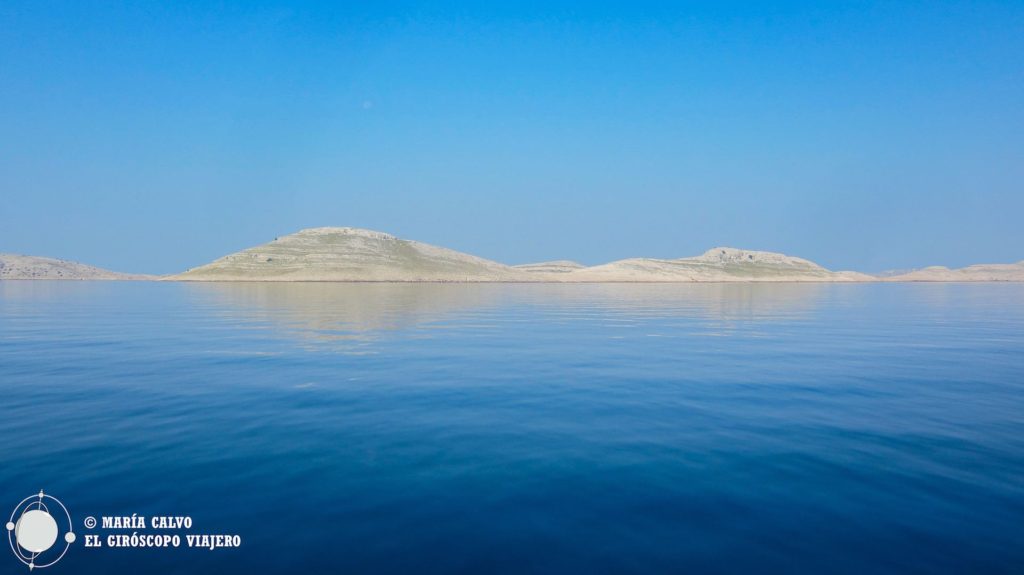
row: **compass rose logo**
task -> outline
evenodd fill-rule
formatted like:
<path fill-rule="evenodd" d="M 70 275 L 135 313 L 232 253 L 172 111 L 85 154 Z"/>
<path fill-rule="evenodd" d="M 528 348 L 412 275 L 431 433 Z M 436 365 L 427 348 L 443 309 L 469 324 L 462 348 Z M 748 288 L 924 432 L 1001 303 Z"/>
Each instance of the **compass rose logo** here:
<path fill-rule="evenodd" d="M 26 497 L 13 511 L 6 527 L 11 550 L 19 560 L 31 570 L 49 567 L 59 562 L 76 539 L 70 514 L 62 502 L 56 498 L 41 491 L 36 495 Z M 63 530 L 63 545 L 57 544 Z"/>

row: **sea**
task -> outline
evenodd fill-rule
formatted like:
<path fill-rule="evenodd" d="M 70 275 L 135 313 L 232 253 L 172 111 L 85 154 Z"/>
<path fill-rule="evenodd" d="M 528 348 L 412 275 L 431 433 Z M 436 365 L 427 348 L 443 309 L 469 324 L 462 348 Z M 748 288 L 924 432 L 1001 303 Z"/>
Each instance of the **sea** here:
<path fill-rule="evenodd" d="M 0 281 L 0 514 L 7 518 L 10 549 L 0 549 L 0 573 L 29 573 L 26 556 L 46 573 L 281 574 L 285 573 L 646 574 L 927 574 L 1024 573 L 1024 284 L 409 284 Z M 43 504 L 58 529 L 56 542 L 38 554 L 17 543 L 26 506 Z"/>

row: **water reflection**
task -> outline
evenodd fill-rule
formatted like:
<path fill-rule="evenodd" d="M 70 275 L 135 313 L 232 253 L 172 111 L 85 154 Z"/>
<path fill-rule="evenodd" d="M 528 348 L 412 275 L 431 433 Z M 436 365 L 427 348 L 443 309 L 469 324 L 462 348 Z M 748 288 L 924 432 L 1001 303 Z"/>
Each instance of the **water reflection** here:
<path fill-rule="evenodd" d="M 855 288 L 822 284 L 587 284 L 573 285 L 545 284 L 327 283 L 207 283 L 183 284 L 191 296 L 238 319 L 273 323 L 295 334 L 324 341 L 369 340 L 379 332 L 417 328 L 440 328 L 450 321 L 488 323 L 525 307 L 553 319 L 598 319 L 608 321 L 653 318 L 697 320 L 720 326 L 741 322 L 791 320 L 811 314 L 830 290 Z"/>

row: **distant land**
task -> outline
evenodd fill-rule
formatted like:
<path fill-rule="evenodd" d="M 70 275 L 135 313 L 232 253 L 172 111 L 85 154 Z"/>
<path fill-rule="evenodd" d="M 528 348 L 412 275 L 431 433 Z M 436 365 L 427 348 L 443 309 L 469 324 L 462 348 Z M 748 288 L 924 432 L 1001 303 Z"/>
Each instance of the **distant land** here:
<path fill-rule="evenodd" d="M 115 272 L 71 261 L 51 258 L 0 253 L 0 280 L 17 279 L 78 280 L 157 280 L 157 276 L 138 274 L 128 274 Z"/>
<path fill-rule="evenodd" d="M 395 237 L 391 234 L 355 228 L 326 227 L 306 229 L 226 256 L 178 274 L 161 277 L 119 273 L 64 260 L 0 253 L 0 279 L 219 281 L 286 282 L 290 281 L 383 282 L 535 282 L 558 283 L 618 282 L 952 282 L 1024 281 L 1024 261 L 1013 264 L 982 264 L 959 269 L 931 267 L 881 277 L 852 271 L 831 271 L 808 260 L 777 253 L 718 247 L 697 256 L 674 259 L 632 258 L 589 267 L 566 260 L 512 266 L 441 247 Z"/>
<path fill-rule="evenodd" d="M 623 260 L 591 267 L 567 261 L 511 266 L 440 247 L 398 238 L 389 234 L 353 228 L 313 228 L 278 238 L 271 242 L 232 254 L 166 279 L 186 281 L 306 281 L 483 282 L 684 282 L 707 281 L 871 281 L 872 277 L 852 272 L 832 272 L 806 260 L 773 253 L 717 248 L 697 257 L 667 260 L 642 258 Z"/>
<path fill-rule="evenodd" d="M 1011 264 L 979 264 L 957 269 L 952 269 L 942 266 L 933 266 L 885 278 L 890 281 L 954 282 L 971 281 L 981 282 L 1004 281 L 1024 282 L 1024 261 Z"/>

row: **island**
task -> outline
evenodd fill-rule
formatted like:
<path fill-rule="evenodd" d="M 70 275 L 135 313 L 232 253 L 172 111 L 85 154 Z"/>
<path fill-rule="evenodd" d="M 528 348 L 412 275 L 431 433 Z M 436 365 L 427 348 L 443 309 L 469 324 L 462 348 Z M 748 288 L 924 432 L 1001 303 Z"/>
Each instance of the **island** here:
<path fill-rule="evenodd" d="M 94 280 L 147 280 L 197 282 L 235 281 L 258 282 L 515 282 L 576 283 L 623 282 L 649 283 L 669 282 L 1024 282 L 1024 261 L 1010 264 L 980 264 L 958 269 L 934 266 L 891 275 L 873 275 L 852 271 L 832 271 L 806 259 L 778 253 L 722 247 L 713 248 L 700 255 L 675 259 L 633 258 L 589 266 L 566 260 L 517 265 L 509 265 L 442 247 L 400 238 L 384 232 L 348 227 L 321 227 L 301 230 L 167 277 L 120 273 L 65 260 L 0 253 L 0 280 L 23 279 Z"/>

